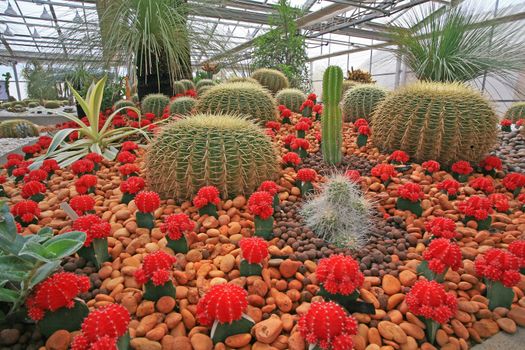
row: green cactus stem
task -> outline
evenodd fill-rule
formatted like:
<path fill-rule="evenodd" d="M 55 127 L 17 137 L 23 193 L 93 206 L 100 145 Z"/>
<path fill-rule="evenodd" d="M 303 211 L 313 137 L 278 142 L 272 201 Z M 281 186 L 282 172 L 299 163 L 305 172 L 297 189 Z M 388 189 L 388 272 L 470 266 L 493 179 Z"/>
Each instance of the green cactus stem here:
<path fill-rule="evenodd" d="M 312 182 L 308 181 L 304 181 L 306 182 L 301 182 L 300 187 L 302 197 L 313 193 L 314 191 L 313 185 Z"/>
<path fill-rule="evenodd" d="M 368 141 L 368 137 L 367 135 L 359 134 L 357 138 L 356 143 L 358 147 L 362 147 L 366 146 L 366 145 Z"/>
<path fill-rule="evenodd" d="M 434 320 L 421 317 L 420 319 L 424 322 L 425 326 L 425 332 L 428 342 L 432 344 L 435 344 L 435 340 L 437 331 L 440 327 L 440 324 Z"/>
<path fill-rule="evenodd" d="M 21 219 L 20 217 L 16 216 L 15 219 L 15 221 L 19 223 L 22 227 L 28 227 L 30 225 L 36 225 L 38 224 L 38 220 L 39 219 L 35 218 L 30 222 L 27 223 L 22 220 Z"/>
<path fill-rule="evenodd" d="M 307 106 L 305 106 L 301 112 L 301 115 L 304 117 L 310 118 L 312 115 L 312 108 L 311 108 Z"/>
<path fill-rule="evenodd" d="M 220 323 L 217 321 L 214 322 L 210 335 L 214 343 L 225 342 L 226 338 L 233 335 L 246 333 L 250 333 L 251 329 L 256 323 L 250 318 L 247 315 L 243 314 L 242 318 L 231 323 Z"/>
<path fill-rule="evenodd" d="M 121 199 L 121 203 L 124 204 L 128 204 L 133 200 L 134 200 L 136 194 L 124 192 Z"/>
<path fill-rule="evenodd" d="M 150 279 L 144 286 L 145 291 L 143 295 L 143 299 L 152 301 L 156 301 L 160 299 L 160 298 L 164 296 L 168 296 L 176 298 L 176 289 L 171 280 L 166 282 L 165 284 L 156 287 Z"/>
<path fill-rule="evenodd" d="M 30 199 L 38 203 L 42 201 L 45 197 L 46 196 L 42 193 L 37 193 L 39 194 L 36 194 L 32 196 L 30 196 Z"/>
<path fill-rule="evenodd" d="M 138 227 L 142 228 L 153 229 L 155 226 L 154 217 L 152 213 L 146 213 L 138 211 L 136 213 L 136 220 Z"/>
<path fill-rule="evenodd" d="M 341 148 L 342 146 L 342 120 L 341 111 L 339 105 L 341 97 L 343 74 L 341 68 L 334 66 L 330 66 L 325 70 L 323 78 L 323 117 L 321 121 L 322 141 L 321 148 L 324 161 L 330 164 L 335 165 L 340 163 L 342 158 Z"/>
<path fill-rule="evenodd" d="M 478 220 L 474 217 L 470 216 L 466 216 L 463 221 L 466 225 L 469 221 L 476 221 L 477 225 L 477 229 L 478 231 L 483 230 L 489 230 L 491 226 L 492 222 L 492 218 L 493 217 L 489 216 L 485 219 L 481 220 Z"/>
<path fill-rule="evenodd" d="M 502 131 L 505 132 L 511 132 L 511 126 L 509 125 L 502 125 L 501 128 Z"/>
<path fill-rule="evenodd" d="M 46 311 L 43 319 L 38 322 L 38 327 L 41 333 L 47 338 L 51 336 L 55 331 L 62 329 L 71 332 L 76 331 L 81 329 L 81 326 L 84 319 L 89 313 L 89 309 L 83 300 L 75 299 L 73 308 L 62 307 L 52 312 L 50 311 Z"/>
<path fill-rule="evenodd" d="M 306 131 L 304 130 L 297 130 L 297 138 L 302 138 L 304 139 L 306 135 Z"/>
<path fill-rule="evenodd" d="M 97 268 L 101 267 L 103 263 L 110 260 L 110 257 L 108 251 L 108 243 L 106 238 L 95 238 L 88 247 L 84 246 L 77 251 L 78 255 L 88 261 L 92 262 Z"/>
<path fill-rule="evenodd" d="M 252 264 L 248 262 L 249 261 L 243 259 L 240 263 L 240 268 L 239 266 L 241 276 L 246 276 L 244 277 L 253 276 L 260 276 L 262 272 L 262 265 L 260 264 Z"/>
<path fill-rule="evenodd" d="M 280 199 L 278 193 L 276 193 L 273 198 L 273 204 L 274 212 L 275 212 L 280 204 Z"/>
<path fill-rule="evenodd" d="M 459 182 L 464 183 L 468 181 L 469 175 L 465 174 L 461 174 L 454 172 L 452 172 L 452 174 L 453 178 L 457 180 Z"/>
<path fill-rule="evenodd" d="M 117 344 L 117 349 L 120 350 L 129 350 L 131 338 L 129 332 L 125 332 L 127 333 L 125 334 L 118 339 Z"/>
<path fill-rule="evenodd" d="M 188 251 L 188 244 L 187 240 L 184 235 L 179 239 L 177 240 L 173 240 L 167 236 L 166 235 L 167 244 L 166 246 L 171 249 L 176 253 L 181 253 L 186 254 Z"/>
<path fill-rule="evenodd" d="M 443 273 L 439 274 L 438 274 L 431 270 L 430 269 L 428 265 L 428 261 L 424 260 L 418 265 L 417 269 L 417 273 L 425 278 L 430 281 L 433 280 L 439 283 L 443 283 L 445 279 L 446 272 L 448 271 L 448 267 Z"/>
<path fill-rule="evenodd" d="M 273 230 L 274 219 L 272 215 L 268 219 L 263 219 L 256 215 L 254 218 L 255 230 L 255 236 L 257 236 L 265 239 L 266 240 L 270 240 L 274 237 Z"/>
<path fill-rule="evenodd" d="M 347 295 L 339 294 L 333 294 L 327 291 L 321 283 L 319 291 L 317 295 L 321 296 L 326 300 L 331 300 L 337 303 L 342 306 L 350 313 L 358 312 L 365 314 L 375 314 L 375 309 L 373 304 L 365 302 L 358 301 L 359 293 L 357 289 L 352 293 Z"/>
<path fill-rule="evenodd" d="M 201 208 L 199 208 L 199 215 L 202 216 L 206 215 L 213 216 L 217 218 L 218 218 L 217 208 L 215 204 L 211 203 L 208 204 Z"/>
<path fill-rule="evenodd" d="M 421 202 L 420 200 L 413 202 L 407 199 L 403 198 L 398 198 L 396 204 L 397 209 L 400 210 L 407 210 L 419 217 L 422 215 L 422 211 Z"/>

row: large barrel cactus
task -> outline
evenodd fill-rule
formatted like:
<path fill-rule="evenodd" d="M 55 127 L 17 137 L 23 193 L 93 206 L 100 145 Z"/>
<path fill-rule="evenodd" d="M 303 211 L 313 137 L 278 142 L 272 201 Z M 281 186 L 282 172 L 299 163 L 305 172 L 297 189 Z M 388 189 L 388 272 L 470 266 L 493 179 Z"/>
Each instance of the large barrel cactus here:
<path fill-rule="evenodd" d="M 259 82 L 262 86 L 266 88 L 274 94 L 283 89 L 288 88 L 289 84 L 288 78 L 281 72 L 274 69 L 269 69 L 263 68 L 255 71 L 251 76 L 251 77 Z"/>
<path fill-rule="evenodd" d="M 206 86 L 211 86 L 215 85 L 215 82 L 211 79 L 200 79 L 196 84 L 196 88 L 198 91 L 201 87 Z"/>
<path fill-rule="evenodd" d="M 355 81 L 349 80 L 343 80 L 342 89 L 342 96 L 344 96 L 346 92 L 356 86 L 360 85 L 361 83 Z"/>
<path fill-rule="evenodd" d="M 193 81 L 188 79 L 183 79 L 183 80 L 178 81 L 184 85 L 185 90 L 191 90 L 189 89 L 195 90 L 196 88 L 196 87 Z"/>
<path fill-rule="evenodd" d="M 161 94 L 150 94 L 145 96 L 141 104 L 142 113 L 153 113 L 157 117 L 162 117 L 165 107 L 169 104 L 170 100 L 168 96 Z"/>
<path fill-rule="evenodd" d="M 289 109 L 294 112 L 298 113 L 300 112 L 300 108 L 302 104 L 307 98 L 306 94 L 301 91 L 302 90 L 291 88 L 287 88 L 279 91 L 275 96 L 278 105 L 285 105 Z"/>
<path fill-rule="evenodd" d="M 245 77 L 236 76 L 229 78 L 226 82 L 226 83 L 245 82 L 253 83 L 257 85 L 261 86 L 261 85 L 257 80 L 250 77 Z"/>
<path fill-rule="evenodd" d="M 388 95 L 376 108 L 372 116 L 373 129 L 372 134 L 372 140 L 375 146 L 384 151 L 391 152 L 398 149 L 407 152 L 415 161 L 437 160 L 443 165 L 449 165 L 459 160 L 477 162 L 493 147 L 496 141 L 498 119 L 488 101 L 478 92 L 464 85 L 456 83 L 420 82 L 396 90 Z"/>
<path fill-rule="evenodd" d="M 8 120 L 0 123 L 0 138 L 16 138 L 35 137 L 39 136 L 39 131 L 38 126 L 26 120 L 20 119 L 14 119 L 12 120 Z"/>
<path fill-rule="evenodd" d="M 174 91 L 173 90 L 174 95 L 176 95 L 185 94 L 186 90 L 187 90 L 185 85 L 180 81 L 177 81 L 173 83 L 173 87 Z"/>
<path fill-rule="evenodd" d="M 504 116 L 505 119 L 509 119 L 510 120 L 514 123 L 520 119 L 525 119 L 525 102 L 517 102 L 512 105 L 506 112 Z"/>
<path fill-rule="evenodd" d="M 200 98 L 197 104 L 197 109 L 199 112 L 215 114 L 241 114 L 249 116 L 252 119 L 258 121 L 265 121 L 276 120 L 277 112 L 275 100 L 267 90 L 258 85 L 250 83 L 225 83 L 213 87 L 204 93 Z"/>
<path fill-rule="evenodd" d="M 342 154 L 341 155 L 342 139 L 342 119 L 339 105 L 341 96 L 343 73 L 341 69 L 337 66 L 330 66 L 325 71 L 323 77 L 323 115 L 321 119 L 322 142 L 321 147 L 323 158 L 328 164 L 337 164 L 341 162 Z"/>
<path fill-rule="evenodd" d="M 363 118 L 370 122 L 371 118 L 371 114 L 374 109 L 387 95 L 387 91 L 379 86 L 371 84 L 361 84 L 349 90 L 344 96 L 342 102 L 342 109 L 344 120 L 353 122 L 360 118 Z"/>
<path fill-rule="evenodd" d="M 195 99 L 191 97 L 179 97 L 171 101 L 169 107 L 170 114 L 173 114 L 181 116 L 192 114 L 191 113 L 196 103 Z"/>
<path fill-rule="evenodd" d="M 263 181 L 275 179 L 278 175 L 277 153 L 269 137 L 265 135 L 264 130 L 253 122 L 241 116 L 196 114 L 197 115 L 174 122 L 163 127 L 148 149 L 146 158 L 147 182 L 152 190 L 156 191 L 164 198 L 183 200 L 191 199 L 201 187 L 208 185 L 217 186 L 223 198 L 231 198 L 237 195 L 250 195 Z"/>
<path fill-rule="evenodd" d="M 113 107 L 115 111 L 116 110 L 117 110 L 124 107 L 135 107 L 135 103 L 133 101 L 129 100 L 120 100 L 116 102 L 115 103 Z M 120 112 L 122 113 L 126 112 L 124 111 L 125 112 Z"/>

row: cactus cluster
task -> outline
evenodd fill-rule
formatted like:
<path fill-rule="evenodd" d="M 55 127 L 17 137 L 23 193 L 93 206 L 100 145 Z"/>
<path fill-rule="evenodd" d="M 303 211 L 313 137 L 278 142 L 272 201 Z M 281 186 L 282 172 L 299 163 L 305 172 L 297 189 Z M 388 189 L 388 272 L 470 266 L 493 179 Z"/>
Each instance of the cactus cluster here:
<path fill-rule="evenodd" d="M 193 81 L 192 81 L 188 79 L 185 79 L 178 81 L 183 84 L 186 91 L 189 90 L 195 90 L 196 88 L 196 86 Z"/>
<path fill-rule="evenodd" d="M 281 90 L 289 87 L 289 82 L 287 77 L 281 72 L 275 69 L 271 69 L 261 68 L 252 73 L 251 77 L 256 80 L 264 87 L 270 91 L 274 94 Z"/>
<path fill-rule="evenodd" d="M 14 119 L 12 120 L 8 120 L 0 123 L 0 138 L 16 138 L 35 137 L 39 136 L 39 131 L 38 126 L 26 120 L 20 119 Z"/>
<path fill-rule="evenodd" d="M 506 112 L 504 116 L 504 119 L 508 119 L 512 121 L 514 123 L 520 119 L 525 119 L 525 102 L 517 102 L 512 105 Z"/>
<path fill-rule="evenodd" d="M 478 92 L 464 85 L 456 83 L 419 82 L 399 89 L 389 94 L 376 108 L 372 116 L 372 121 L 374 126 L 372 138 L 374 145 L 383 151 L 390 152 L 398 149 L 407 152 L 414 161 L 421 162 L 432 159 L 446 166 L 460 160 L 465 160 L 478 163 L 496 142 L 498 119 L 488 101 Z"/>
<path fill-rule="evenodd" d="M 193 98 L 184 96 L 186 97 L 179 97 L 170 102 L 169 106 L 169 110 L 170 114 L 180 116 L 190 115 L 197 101 Z"/>
<path fill-rule="evenodd" d="M 277 154 L 270 139 L 261 128 L 251 121 L 239 116 L 199 114 L 170 124 L 164 127 L 150 146 L 146 157 L 147 179 L 149 186 L 163 197 L 184 200 L 192 198 L 202 186 L 215 185 L 224 197 L 233 197 L 240 194 L 249 195 L 265 180 L 275 179 L 278 171 Z"/>
<path fill-rule="evenodd" d="M 343 175 L 336 174 L 329 177 L 325 183 L 321 185 L 321 190 L 318 195 L 307 200 L 303 206 L 300 213 L 308 227 L 319 237 L 331 243 L 341 247 L 358 248 L 364 245 L 368 238 L 370 232 L 372 204 L 365 198 L 356 184 Z"/>
<path fill-rule="evenodd" d="M 120 100 L 116 102 L 115 103 L 113 107 L 114 110 L 117 110 L 124 107 L 135 107 L 135 103 L 133 101 L 129 100 Z M 124 111 L 121 111 L 121 113 L 125 113 L 125 109 Z"/>
<path fill-rule="evenodd" d="M 307 95 L 298 89 L 291 88 L 287 88 L 279 91 L 275 96 L 278 105 L 284 105 L 290 110 L 296 113 L 300 113 L 300 108 L 303 103 L 307 98 Z"/>
<path fill-rule="evenodd" d="M 341 162 L 342 155 L 341 151 L 342 143 L 342 121 L 341 112 L 339 104 L 341 96 L 343 73 L 340 67 L 335 66 L 331 66 L 326 69 L 323 78 L 323 97 L 324 101 L 323 112 L 323 116 L 321 121 L 322 141 L 321 147 L 324 160 L 330 164 L 337 164 Z"/>
<path fill-rule="evenodd" d="M 227 83 L 213 87 L 200 97 L 196 107 L 199 112 L 217 114 L 239 114 L 246 115 L 254 120 L 264 122 L 277 119 L 277 111 L 275 101 L 269 92 L 258 85 L 247 83 Z"/>
<path fill-rule="evenodd" d="M 155 114 L 155 117 L 161 117 L 166 106 L 170 103 L 170 99 L 168 96 L 161 94 L 150 94 L 145 96 L 141 104 L 141 109 L 143 114 L 150 113 Z"/>
<path fill-rule="evenodd" d="M 360 118 L 362 118 L 370 122 L 371 120 L 371 114 L 376 106 L 386 97 L 387 91 L 381 87 L 371 84 L 362 84 L 356 86 L 347 92 L 344 96 L 341 104 L 344 120 L 348 122 L 353 122 Z"/>

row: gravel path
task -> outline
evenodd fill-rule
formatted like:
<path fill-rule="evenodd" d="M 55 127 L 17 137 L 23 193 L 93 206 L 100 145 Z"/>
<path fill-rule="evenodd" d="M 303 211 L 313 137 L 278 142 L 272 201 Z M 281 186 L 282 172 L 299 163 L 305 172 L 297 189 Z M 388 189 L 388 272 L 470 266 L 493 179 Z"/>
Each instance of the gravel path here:
<path fill-rule="evenodd" d="M 518 130 L 514 130 L 510 132 L 500 132 L 498 139 L 498 147 L 491 153 L 500 157 L 507 171 L 516 172 L 525 172 L 525 138 L 520 134 Z"/>
<path fill-rule="evenodd" d="M 0 159 L 2 159 L 8 154 L 28 144 L 33 143 L 39 138 L 37 137 L 28 137 L 26 138 L 0 138 Z"/>

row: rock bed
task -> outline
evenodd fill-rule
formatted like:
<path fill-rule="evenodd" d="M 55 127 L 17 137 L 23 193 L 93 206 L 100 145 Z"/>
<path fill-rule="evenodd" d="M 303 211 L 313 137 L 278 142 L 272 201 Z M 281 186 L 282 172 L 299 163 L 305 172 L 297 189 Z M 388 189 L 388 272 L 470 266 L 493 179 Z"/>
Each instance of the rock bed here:
<path fill-rule="evenodd" d="M 26 138 L 0 138 L 0 158 L 1 158 L 10 153 L 21 147 L 25 146 L 25 145 L 34 143 L 38 138 L 36 137 L 28 137 Z"/>
<path fill-rule="evenodd" d="M 491 153 L 500 157 L 504 166 L 508 171 L 515 172 L 525 172 L 525 137 L 517 129 L 510 132 L 500 132 L 498 138 L 498 147 Z"/>

